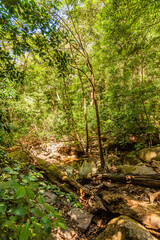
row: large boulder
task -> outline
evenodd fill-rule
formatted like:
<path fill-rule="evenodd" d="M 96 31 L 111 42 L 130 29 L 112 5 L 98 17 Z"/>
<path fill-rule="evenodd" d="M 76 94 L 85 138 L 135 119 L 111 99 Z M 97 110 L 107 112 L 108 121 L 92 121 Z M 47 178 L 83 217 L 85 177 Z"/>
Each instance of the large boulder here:
<path fill-rule="evenodd" d="M 160 161 L 160 147 L 156 147 L 154 148 L 148 148 L 140 150 L 139 155 L 140 159 L 141 159 L 145 162 L 149 163 L 153 161 L 151 160 L 155 160 Z"/>
<path fill-rule="evenodd" d="M 122 215 L 122 216 L 112 219 L 108 224 L 106 228 L 96 239 L 97 240 L 143 240 L 156 240 L 156 238 L 151 235 L 148 230 L 136 221 L 132 219 L 127 216 Z"/>
<path fill-rule="evenodd" d="M 156 170 L 155 172 L 152 167 L 148 167 L 144 164 L 138 164 L 137 166 L 131 165 L 123 165 L 118 167 L 119 172 L 123 174 L 133 174 L 144 175 L 142 174 L 146 175 L 145 174 L 149 175 L 152 174 L 156 174 Z"/>

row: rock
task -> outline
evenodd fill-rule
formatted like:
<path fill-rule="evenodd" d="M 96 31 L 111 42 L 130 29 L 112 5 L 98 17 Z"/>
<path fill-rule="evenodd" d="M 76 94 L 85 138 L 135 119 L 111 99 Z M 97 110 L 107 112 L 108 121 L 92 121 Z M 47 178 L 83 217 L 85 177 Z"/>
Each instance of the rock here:
<path fill-rule="evenodd" d="M 135 167 L 137 168 L 131 173 L 133 174 L 137 174 L 141 175 L 145 174 L 149 175 L 152 174 L 156 174 L 156 170 L 155 172 L 152 167 L 148 167 L 145 165 L 140 165 Z"/>
<path fill-rule="evenodd" d="M 42 196 L 44 197 L 45 201 L 47 204 L 51 204 L 54 203 L 57 197 L 57 195 L 53 193 L 52 193 L 49 191 L 45 192 Z"/>
<path fill-rule="evenodd" d="M 80 168 L 79 175 L 79 176 L 83 178 L 87 178 L 88 174 L 92 173 L 93 174 L 97 172 L 97 167 L 95 163 L 93 162 L 87 162 L 85 161 Z"/>
<path fill-rule="evenodd" d="M 156 238 L 151 235 L 147 229 L 146 229 L 140 224 L 136 221 L 132 219 L 127 216 L 122 215 L 122 216 L 112 219 L 108 224 L 106 228 L 96 239 L 97 240 L 143 240 L 156 240 Z"/>
<path fill-rule="evenodd" d="M 49 240 L 64 240 L 62 239 L 69 240 L 76 240 L 78 237 L 77 233 L 74 231 L 74 229 L 67 227 L 66 231 L 65 229 L 60 229 L 62 228 L 58 227 L 56 233 L 54 233 L 50 234 L 48 238 L 46 239 Z"/>
<path fill-rule="evenodd" d="M 123 165 L 118 167 L 120 173 L 127 174 L 131 173 L 132 174 L 140 174 L 138 175 L 147 174 L 156 174 L 156 172 L 152 169 L 154 168 L 148 167 L 144 164 L 140 164 L 136 166 L 132 165 Z"/>
<path fill-rule="evenodd" d="M 71 167 L 73 166 L 67 165 L 63 165 L 59 167 L 61 168 L 60 169 L 64 172 L 69 176 L 74 178 L 75 176 L 74 172 L 75 174 L 75 168 Z"/>
<path fill-rule="evenodd" d="M 140 150 L 139 155 L 140 159 L 141 159 L 146 162 L 149 163 L 154 159 L 155 160 L 160 161 L 160 147 L 155 147 L 157 148 L 148 148 Z"/>
<path fill-rule="evenodd" d="M 93 214 L 90 214 L 88 213 L 84 210 L 77 208 L 73 208 L 70 212 L 66 213 L 71 217 L 71 220 L 75 220 L 78 224 L 77 227 L 81 229 L 82 231 L 86 231 L 90 224 L 92 220 L 93 216 Z"/>

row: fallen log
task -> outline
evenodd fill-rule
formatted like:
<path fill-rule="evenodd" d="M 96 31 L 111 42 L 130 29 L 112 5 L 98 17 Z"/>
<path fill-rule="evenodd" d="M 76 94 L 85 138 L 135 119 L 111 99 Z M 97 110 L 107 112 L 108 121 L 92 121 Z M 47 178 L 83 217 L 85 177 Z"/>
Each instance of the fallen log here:
<path fill-rule="evenodd" d="M 60 181 L 62 183 L 66 183 L 74 189 L 81 193 L 81 194 L 90 196 L 91 194 L 89 190 L 80 184 L 75 180 L 67 175 L 67 174 L 62 171 L 56 166 L 50 163 L 45 161 L 45 160 L 39 158 L 32 155 L 30 155 L 33 159 L 35 165 L 37 165 L 39 169 L 44 171 L 46 176 L 47 176 L 48 180 L 53 183 L 56 180 Z"/>
<path fill-rule="evenodd" d="M 106 180 L 110 181 L 114 183 L 116 182 L 130 184 L 145 186 L 150 187 L 160 187 L 160 174 L 144 175 L 137 175 L 129 174 L 125 175 L 111 174 L 96 174 L 98 175 L 93 175 L 92 178 L 94 180 Z"/>
<path fill-rule="evenodd" d="M 62 183 L 66 183 L 70 186 L 71 190 L 69 188 L 69 192 L 74 190 L 84 196 L 88 196 L 90 199 L 88 203 L 89 204 L 91 208 L 90 210 L 93 212 L 94 212 L 100 209 L 106 211 L 101 199 L 96 195 L 93 195 L 93 194 L 90 190 L 83 186 L 75 180 L 66 174 L 57 167 L 54 165 L 42 159 L 38 158 L 34 156 L 31 156 L 38 167 L 40 169 L 44 171 L 47 176 L 48 180 L 53 183 L 58 180 L 59 181 Z M 60 185 L 62 186 L 66 192 L 68 190 L 65 185 Z"/>
<path fill-rule="evenodd" d="M 122 194 L 118 194 L 106 191 L 102 191 L 101 194 L 101 198 L 102 198 L 104 202 L 104 206 L 111 212 L 117 215 L 126 215 L 134 219 L 139 222 L 143 225 L 155 236 L 159 239 L 160 239 L 160 206 L 150 204 L 142 201 L 136 200 L 128 196 Z"/>

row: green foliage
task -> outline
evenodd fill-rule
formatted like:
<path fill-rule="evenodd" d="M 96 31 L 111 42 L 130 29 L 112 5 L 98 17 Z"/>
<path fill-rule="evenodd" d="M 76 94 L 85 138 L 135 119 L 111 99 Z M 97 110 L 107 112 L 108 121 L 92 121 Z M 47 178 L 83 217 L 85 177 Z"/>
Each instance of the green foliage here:
<path fill-rule="evenodd" d="M 86 111 L 90 138 L 97 132 L 95 110 L 94 112 L 91 80 L 93 76 L 90 72 L 89 60 L 91 64 L 95 79 L 95 86 L 103 135 L 107 135 L 108 141 L 117 142 L 124 146 L 132 136 L 138 139 L 134 146 L 138 149 L 143 146 L 159 143 L 158 135 L 160 131 L 159 96 L 160 92 L 159 81 L 159 1 L 117 1 L 113 0 L 104 2 L 96 1 L 67 1 L 68 5 L 63 1 L 51 1 L 41 0 L 11 1 L 1 0 L 2 22 L 0 28 L 1 39 L 0 48 L 0 69 L 2 81 L 0 83 L 0 127 L 0 144 L 10 146 L 30 130 L 40 137 L 54 134 L 58 138 L 64 135 L 69 135 L 77 141 L 77 135 L 81 140 L 86 136 L 84 107 Z M 84 106 L 84 94 L 85 96 L 86 106 Z M 77 73 L 79 68 L 81 76 Z"/>
<path fill-rule="evenodd" d="M 39 183 L 45 188 L 47 189 L 45 190 L 50 190 L 56 194 L 59 199 L 63 198 L 67 201 L 69 205 L 71 205 L 75 207 L 80 207 L 81 209 L 81 206 L 77 198 L 75 193 L 72 192 L 68 193 L 62 192 L 60 188 L 55 185 L 50 185 L 43 182 Z M 40 192 L 43 193 L 43 190 Z"/>
<path fill-rule="evenodd" d="M 34 168 L 23 163 L 19 163 L 13 167 L 8 166 L 4 168 L 1 174 L 0 187 L 0 231 L 2 239 L 27 239 L 46 239 L 50 233 L 52 229 L 58 226 L 65 228 L 63 219 L 61 217 L 58 211 L 51 206 L 46 203 L 44 197 L 43 199 L 42 193 L 45 189 L 49 189 L 52 187 L 47 184 L 42 186 L 43 177 L 41 173 L 36 172 Z"/>

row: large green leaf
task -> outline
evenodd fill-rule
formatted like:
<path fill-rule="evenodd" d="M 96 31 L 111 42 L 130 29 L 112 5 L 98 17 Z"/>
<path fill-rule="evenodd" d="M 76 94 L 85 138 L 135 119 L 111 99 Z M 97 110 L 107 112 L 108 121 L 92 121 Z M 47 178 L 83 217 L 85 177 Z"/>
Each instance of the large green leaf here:
<path fill-rule="evenodd" d="M 28 240 L 30 235 L 29 224 L 29 222 L 27 222 L 23 227 L 20 232 L 19 240 Z"/>
<path fill-rule="evenodd" d="M 54 213 L 54 211 L 53 207 L 45 203 L 44 206 L 44 207 L 48 213 L 51 213 L 49 212 Z"/>
<path fill-rule="evenodd" d="M 26 188 L 26 192 L 30 199 L 35 199 L 36 195 L 35 195 L 34 191 L 29 188 Z"/>
<path fill-rule="evenodd" d="M 30 185 L 31 188 L 38 189 L 39 187 L 39 183 L 35 182 L 32 182 Z"/>
<path fill-rule="evenodd" d="M 26 189 L 24 187 L 20 187 L 16 189 L 16 198 L 19 199 L 25 196 L 26 194 Z"/>
<path fill-rule="evenodd" d="M 28 210 L 29 209 L 25 206 L 26 207 L 20 207 L 16 208 L 11 211 L 12 213 L 18 216 L 23 216 L 27 214 Z"/>
<path fill-rule="evenodd" d="M 44 216 L 43 212 L 36 208 L 34 208 L 30 211 L 35 214 L 39 217 L 43 217 Z"/>
<path fill-rule="evenodd" d="M 45 223 L 47 223 L 48 219 L 48 216 L 46 215 L 40 219 Z"/>

